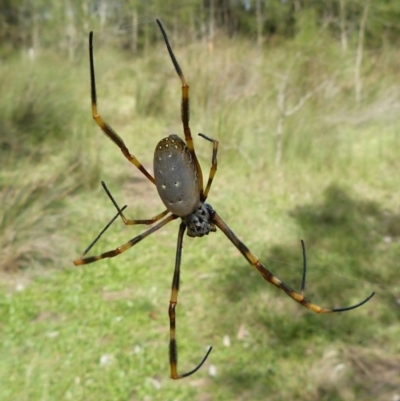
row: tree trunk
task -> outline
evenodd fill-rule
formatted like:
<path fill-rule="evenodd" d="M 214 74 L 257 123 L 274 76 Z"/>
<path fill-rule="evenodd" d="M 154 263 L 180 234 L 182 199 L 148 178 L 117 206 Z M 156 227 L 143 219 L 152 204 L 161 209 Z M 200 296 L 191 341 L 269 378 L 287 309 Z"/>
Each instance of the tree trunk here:
<path fill-rule="evenodd" d="M 357 49 L 357 53 L 355 65 L 355 93 L 356 105 L 359 106 L 361 99 L 362 84 L 361 77 L 361 67 L 363 56 L 363 48 L 365 33 L 366 24 L 368 16 L 369 8 L 370 4 L 370 0 L 367 0 L 365 4 L 360 24 L 358 43 Z"/>
<path fill-rule="evenodd" d="M 344 54 L 347 50 L 348 46 L 347 34 L 346 29 L 346 21 L 345 4 L 345 0 L 340 0 L 340 20 L 341 40 L 342 51 Z"/>
<path fill-rule="evenodd" d="M 136 8 L 133 8 L 132 13 L 132 22 L 131 20 L 132 26 L 131 45 L 132 46 L 130 46 L 133 53 L 137 52 L 138 44 L 138 16 Z"/>
<path fill-rule="evenodd" d="M 256 14 L 257 34 L 257 44 L 260 48 L 264 40 L 263 36 L 263 32 L 264 16 L 263 16 L 261 0 L 256 0 Z"/>
<path fill-rule="evenodd" d="M 40 20 L 39 14 L 34 8 L 33 12 L 32 29 L 32 39 L 31 46 L 29 50 L 29 57 L 33 60 L 40 50 L 40 24 L 39 20 Z"/>
<path fill-rule="evenodd" d="M 215 13 L 214 9 L 215 7 L 214 0 L 210 0 L 209 16 L 209 20 L 208 39 L 208 48 L 210 52 L 212 52 L 214 48 L 214 44 L 215 26 Z"/>

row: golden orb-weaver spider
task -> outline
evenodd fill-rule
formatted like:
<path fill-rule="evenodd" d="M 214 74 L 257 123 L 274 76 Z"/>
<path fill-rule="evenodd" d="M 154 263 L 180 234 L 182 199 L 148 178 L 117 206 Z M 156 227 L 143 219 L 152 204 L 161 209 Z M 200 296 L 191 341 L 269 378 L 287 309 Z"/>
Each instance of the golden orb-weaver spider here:
<path fill-rule="evenodd" d="M 207 185 L 204 190 L 202 170 L 197 158 L 189 125 L 189 87 L 173 52 L 161 22 L 157 19 L 157 23 L 161 31 L 173 64 L 182 84 L 181 116 L 185 141 L 176 135 L 171 135 L 161 140 L 156 146 L 154 156 L 154 178 L 130 152 L 121 138 L 101 117 L 98 112 L 93 55 L 93 31 L 89 36 L 89 45 L 92 115 L 96 123 L 103 131 L 120 149 L 125 157 L 134 165 L 156 186 L 159 195 L 166 208 L 163 212 L 149 219 L 143 220 L 133 220 L 125 218 L 123 211 L 126 206 L 120 208 L 103 182 L 103 186 L 118 212 L 114 218 L 96 238 L 80 258 L 74 260 L 74 265 L 81 265 L 116 256 L 132 247 L 145 238 L 175 219 L 182 219 L 179 228 L 174 272 L 173 276 L 169 310 L 170 332 L 169 355 L 171 378 L 178 379 L 189 376 L 197 371 L 204 363 L 211 351 L 211 347 L 198 365 L 192 370 L 183 374 L 178 373 L 176 330 L 176 315 L 175 310 L 177 305 L 180 279 L 180 271 L 183 236 L 186 230 L 190 237 L 201 237 L 219 229 L 223 232 L 249 263 L 255 267 L 265 280 L 279 288 L 297 302 L 316 313 L 329 313 L 346 311 L 357 308 L 371 299 L 374 293 L 359 303 L 348 307 L 334 308 L 323 308 L 307 300 L 304 295 L 306 272 L 306 258 L 304 244 L 302 240 L 303 256 L 303 273 L 300 293 L 296 292 L 271 273 L 234 233 L 226 224 L 219 215 L 206 201 L 217 169 L 217 160 L 218 142 L 202 134 L 198 134 L 213 144 L 212 161 Z M 120 215 L 125 225 L 143 224 L 148 225 L 161 221 L 143 233 L 115 249 L 96 256 L 84 256 L 109 226 Z"/>

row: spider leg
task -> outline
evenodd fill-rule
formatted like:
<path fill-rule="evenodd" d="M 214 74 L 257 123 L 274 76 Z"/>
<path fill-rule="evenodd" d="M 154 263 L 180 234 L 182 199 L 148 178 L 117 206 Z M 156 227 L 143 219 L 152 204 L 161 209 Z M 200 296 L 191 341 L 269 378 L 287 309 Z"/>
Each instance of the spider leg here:
<path fill-rule="evenodd" d="M 189 125 L 190 112 L 189 101 L 189 86 L 186 81 L 182 71 L 173 52 L 166 33 L 160 19 L 155 19 L 161 31 L 171 59 L 174 65 L 176 71 L 181 81 L 182 85 L 181 117 L 186 143 L 188 148 L 192 155 L 194 161 L 195 161 L 198 174 L 200 192 L 203 193 L 203 178 L 201 168 L 196 155 Z"/>
<path fill-rule="evenodd" d="M 126 205 L 121 209 L 119 209 L 118 213 L 112 218 L 91 243 L 85 250 L 81 256 L 82 257 L 86 255 L 90 250 L 97 242 L 101 237 L 104 233 L 120 215 L 124 209 L 125 210 L 127 207 L 127 205 Z"/>
<path fill-rule="evenodd" d="M 114 198 L 108 189 L 104 181 L 100 181 L 105 191 L 114 205 L 118 212 L 118 215 L 120 215 L 125 225 L 137 225 L 139 224 L 150 225 L 156 222 L 162 218 L 170 212 L 167 210 L 164 211 L 153 217 L 149 219 L 136 220 L 134 219 L 127 219 L 122 212 Z"/>
<path fill-rule="evenodd" d="M 103 181 L 100 181 L 105 191 L 114 205 L 118 212 L 102 230 L 85 250 L 81 256 L 82 257 L 86 255 L 90 250 L 98 241 L 104 233 L 112 224 L 116 220 L 119 215 L 125 225 L 137 225 L 139 224 L 150 225 L 156 222 L 168 214 L 168 210 L 167 210 L 149 219 L 138 220 L 128 219 L 124 216 L 123 211 L 127 208 L 127 204 L 121 208 L 119 206 Z"/>
<path fill-rule="evenodd" d="M 88 264 L 106 258 L 111 258 L 116 256 L 124 252 L 135 245 L 139 242 L 159 229 L 178 217 L 178 216 L 172 214 L 166 218 L 156 225 L 152 227 L 148 230 L 115 249 L 106 252 L 96 256 L 82 257 L 73 261 L 74 265 L 78 266 L 79 265 Z"/>
<path fill-rule="evenodd" d="M 305 298 L 303 294 L 305 286 L 306 267 L 305 248 L 303 248 L 303 273 L 301 293 L 296 292 L 287 285 L 281 281 L 269 271 L 251 251 L 238 238 L 230 228 L 226 224 L 216 212 L 214 212 L 212 221 L 228 238 L 242 254 L 250 264 L 256 268 L 266 281 L 274 285 L 286 293 L 290 297 L 300 304 L 316 313 L 329 313 L 346 311 L 357 308 L 369 301 L 374 296 L 374 292 L 362 301 L 354 305 L 348 307 L 330 308 L 324 308 L 312 303 Z"/>
<path fill-rule="evenodd" d="M 175 311 L 178 301 L 178 296 L 180 280 L 180 270 L 183 236 L 187 226 L 182 222 L 179 228 L 177 245 L 175 267 L 172 284 L 169 309 L 170 331 L 169 355 L 171 374 L 171 379 L 180 379 L 191 375 L 201 368 L 213 348 L 210 347 L 203 359 L 193 370 L 183 374 L 178 374 L 178 356 L 176 336 L 176 316 Z"/>
<path fill-rule="evenodd" d="M 89 37 L 89 47 L 90 69 L 91 91 L 92 114 L 93 118 L 97 124 L 103 131 L 120 149 L 126 158 L 134 165 L 154 184 L 155 184 L 154 178 L 133 155 L 129 151 L 121 137 L 103 120 L 98 112 L 97 107 L 97 97 L 96 90 L 95 75 L 93 55 L 93 32 L 90 32 Z"/>
<path fill-rule="evenodd" d="M 217 155 L 219 142 L 201 133 L 197 134 L 207 140 L 213 143 L 212 163 L 211 165 L 210 172 L 207 184 L 203 194 L 202 195 L 202 200 L 203 202 L 207 199 L 208 195 L 210 189 L 215 175 L 217 170 Z"/>

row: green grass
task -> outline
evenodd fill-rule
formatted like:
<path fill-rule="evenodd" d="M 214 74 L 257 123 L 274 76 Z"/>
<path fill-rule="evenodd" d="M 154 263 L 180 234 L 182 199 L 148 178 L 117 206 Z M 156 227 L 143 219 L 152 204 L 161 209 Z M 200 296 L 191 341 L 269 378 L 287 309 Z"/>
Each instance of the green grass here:
<path fill-rule="evenodd" d="M 220 232 L 198 239 L 185 238 L 177 322 L 181 372 L 195 367 L 211 344 L 215 347 L 204 367 L 192 377 L 176 382 L 169 379 L 167 311 L 174 261 L 178 222 L 172 223 L 119 257 L 77 268 L 72 263 L 115 212 L 98 181 L 103 178 L 120 204 L 128 204 L 127 217 L 153 217 L 163 208 L 154 188 L 91 122 L 87 61 L 71 66 L 48 54 L 37 60 L 25 82 L 16 80 L 19 60 L 3 68 L 0 79 L 11 87 L 0 106 L 6 136 L 2 136 L 3 167 L 0 176 L 2 205 L 0 242 L 3 250 L 2 273 L 0 300 L 0 399 L 5 400 L 261 400 L 393 400 L 399 387 L 399 304 L 400 216 L 398 208 L 400 126 L 397 120 L 399 89 L 393 55 L 384 53 L 377 61 L 371 56 L 365 60 L 363 105 L 356 109 L 352 89 L 351 56 L 339 58 L 333 44 L 317 43 L 314 48 L 301 49 L 292 70 L 287 100 L 290 107 L 322 81 L 329 80 L 329 85 L 285 121 L 282 165 L 275 166 L 275 131 L 278 115 L 276 94 L 294 45 L 258 52 L 245 42 L 218 43 L 214 54 L 197 44 L 174 49 L 191 87 L 192 133 L 202 132 L 220 141 L 218 172 L 208 200 L 229 225 L 277 276 L 297 290 L 300 286 L 302 262 L 299 238 L 305 239 L 308 255 L 307 297 L 323 306 L 344 306 L 358 302 L 375 290 L 377 296 L 362 308 L 342 314 L 316 315 L 299 306 L 274 287 L 267 284 Z M 124 139 L 133 154 L 151 171 L 153 149 L 158 140 L 171 133 L 180 133 L 180 85 L 164 47 L 143 58 L 125 56 L 99 48 L 95 53 L 100 113 Z M 92 251 L 96 254 L 120 245 L 144 230 L 139 227 L 125 227 L 117 220 Z M 210 167 L 211 145 L 196 135 L 195 142 L 206 175 Z M 216 377 L 208 372 L 213 364 Z"/>

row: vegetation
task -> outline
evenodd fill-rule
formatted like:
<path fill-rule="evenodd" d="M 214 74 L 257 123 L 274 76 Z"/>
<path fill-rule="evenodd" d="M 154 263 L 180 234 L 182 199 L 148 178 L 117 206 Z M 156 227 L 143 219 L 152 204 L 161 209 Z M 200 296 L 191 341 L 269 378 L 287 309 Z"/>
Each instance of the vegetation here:
<path fill-rule="evenodd" d="M 130 30 L 124 29 L 115 37 L 116 13 L 106 12 L 105 22 L 99 18 L 101 2 L 87 3 L 86 14 L 75 14 L 74 27 L 95 28 L 95 56 L 100 113 L 124 139 L 133 154 L 151 171 L 153 149 L 158 140 L 171 133 L 180 133 L 180 84 L 160 37 L 153 15 L 163 20 L 191 89 L 191 132 L 202 132 L 220 141 L 218 171 L 208 200 L 238 235 L 276 275 L 294 288 L 300 288 L 302 265 L 300 239 L 305 239 L 308 261 L 307 297 L 322 306 L 345 306 L 359 301 L 375 290 L 378 294 L 362 308 L 341 314 L 316 315 L 296 304 L 274 287 L 266 283 L 219 231 L 199 240 L 185 237 L 178 315 L 179 367 L 183 372 L 197 364 L 210 344 L 215 347 L 204 367 L 192 377 L 176 382 L 169 379 L 167 310 L 178 226 L 174 222 L 119 257 L 78 268 L 71 264 L 115 213 L 99 182 L 103 178 L 120 205 L 128 204 L 127 217 L 152 217 L 163 209 L 154 188 L 93 123 L 90 113 L 89 78 L 85 33 L 77 29 L 73 54 L 57 43 L 61 34 L 55 19 L 67 18 L 61 9 L 40 26 L 40 48 L 29 54 L 31 35 L 25 28 L 22 35 L 10 28 L 0 47 L 0 81 L 3 89 L 0 101 L 0 242 L 1 246 L 0 321 L 0 400 L 310 400 L 400 400 L 399 298 L 400 220 L 398 198 L 400 158 L 398 58 L 395 30 L 396 2 L 348 2 L 343 0 L 326 2 L 274 2 L 274 12 L 266 13 L 269 2 L 248 2 L 265 12 L 259 46 L 253 46 L 258 36 L 256 10 L 252 8 L 253 21 L 235 2 L 205 2 L 204 13 L 192 18 L 200 3 L 192 2 L 173 14 L 166 1 L 163 7 L 151 2 L 146 14 L 137 4 L 138 50 L 132 53 Z M 125 227 L 117 220 L 92 251 L 96 254 L 118 246 L 143 231 L 143 227 Z M 211 144 L 196 136 L 195 143 L 205 175 L 210 165 Z M 1 6 L 12 16 L 17 9 L 33 24 L 32 3 L 19 2 Z M 202 21 L 210 22 L 208 13 L 214 3 L 216 30 L 211 42 L 200 35 Z M 234 31 L 218 12 L 218 4 L 230 8 Z M 346 21 L 346 42 L 340 29 L 340 17 Z M 2 17 L 11 28 L 22 23 Z M 281 28 L 272 29 L 274 18 Z M 47 14 L 43 5 L 38 16 Z"/>

